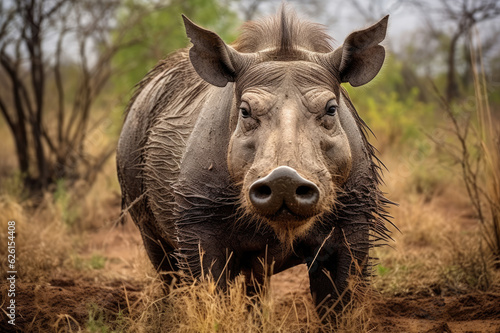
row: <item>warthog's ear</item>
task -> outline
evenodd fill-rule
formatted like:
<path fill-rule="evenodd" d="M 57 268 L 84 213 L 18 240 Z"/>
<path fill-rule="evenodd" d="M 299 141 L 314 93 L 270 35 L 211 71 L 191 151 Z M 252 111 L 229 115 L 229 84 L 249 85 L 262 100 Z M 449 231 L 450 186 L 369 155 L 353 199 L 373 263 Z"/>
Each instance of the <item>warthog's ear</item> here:
<path fill-rule="evenodd" d="M 365 84 L 372 80 L 377 74 L 382 66 L 385 58 L 385 48 L 378 44 L 384 40 L 386 33 L 389 14 L 377 23 L 366 29 L 351 33 L 346 39 L 341 47 L 330 53 L 331 58 L 330 62 L 338 71 L 341 82 L 348 82 L 353 86 L 360 86 Z"/>
<path fill-rule="evenodd" d="M 249 60 L 247 55 L 242 54 L 238 52 L 231 47 L 225 44 L 219 36 L 215 33 L 205 29 L 197 25 L 187 18 L 186 16 L 182 15 L 184 22 L 187 35 L 190 38 L 193 45 L 189 52 L 190 60 L 194 68 L 201 78 L 209 83 L 219 87 L 224 87 L 229 82 L 234 82 L 239 72 Z"/>

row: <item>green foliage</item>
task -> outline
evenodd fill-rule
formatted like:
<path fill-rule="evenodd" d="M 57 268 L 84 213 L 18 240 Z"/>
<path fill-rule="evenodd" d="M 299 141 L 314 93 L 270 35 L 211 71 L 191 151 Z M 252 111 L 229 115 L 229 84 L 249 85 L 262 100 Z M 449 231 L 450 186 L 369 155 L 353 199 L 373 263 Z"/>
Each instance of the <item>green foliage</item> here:
<path fill-rule="evenodd" d="M 101 255 L 97 254 L 93 254 L 90 259 L 89 262 L 91 268 L 94 269 L 100 269 L 104 268 L 107 258 Z"/>
<path fill-rule="evenodd" d="M 107 258 L 99 254 L 94 253 L 90 258 L 86 259 L 78 255 L 73 255 L 72 258 L 74 268 L 78 270 L 96 270 L 103 269 L 107 260 Z"/>
<path fill-rule="evenodd" d="M 434 125 L 434 116 L 436 107 L 430 103 L 426 103 L 421 100 L 419 87 L 409 85 L 405 80 L 402 63 L 393 58 L 389 58 L 378 77 L 365 87 L 359 88 L 346 87 L 360 115 L 373 131 L 381 143 L 397 147 L 408 145 L 416 149 L 424 138 L 424 132 L 430 132 Z"/>
<path fill-rule="evenodd" d="M 383 276 L 388 274 L 389 273 L 391 269 L 388 267 L 383 266 L 380 264 L 378 265 L 377 266 L 377 273 L 379 276 Z"/>
<path fill-rule="evenodd" d="M 236 28 L 239 24 L 236 14 L 229 9 L 229 5 L 219 0 L 173 0 L 160 9 L 148 10 L 150 3 L 144 0 L 127 0 L 118 17 L 119 29 L 127 29 L 125 42 L 132 42 L 130 46 L 119 52 L 113 60 L 113 65 L 124 73 L 116 77 L 113 83 L 116 90 L 121 93 L 129 92 L 159 60 L 164 58 L 170 53 L 178 49 L 188 46 L 188 40 L 186 36 L 181 14 L 184 14 L 199 25 L 217 32 L 224 40 L 231 42 L 236 36 Z M 131 27 L 127 27 L 135 17 L 137 12 L 143 12 L 148 13 Z"/>

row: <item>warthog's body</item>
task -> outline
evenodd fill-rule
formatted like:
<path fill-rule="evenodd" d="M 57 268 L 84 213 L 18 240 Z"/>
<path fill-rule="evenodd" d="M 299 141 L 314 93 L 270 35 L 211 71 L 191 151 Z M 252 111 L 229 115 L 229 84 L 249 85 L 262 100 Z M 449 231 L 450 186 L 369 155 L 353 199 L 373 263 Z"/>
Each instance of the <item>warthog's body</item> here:
<path fill-rule="evenodd" d="M 383 206 L 387 203 L 378 189 L 379 177 L 373 151 L 364 134 L 365 129 L 340 82 L 348 82 L 356 86 L 370 81 L 377 73 L 384 59 L 384 49 L 378 44 L 385 36 L 386 18 L 369 29 L 351 34 L 342 47 L 333 52 L 328 37 L 318 25 L 302 22 L 283 11 L 280 16 L 263 22 L 249 24 L 233 47 L 226 46 L 218 36 L 185 20 L 187 32 L 194 45 L 188 57 L 188 50 L 180 50 L 157 65 L 141 83 L 129 107 L 119 143 L 117 157 L 119 178 L 123 194 L 123 202 L 141 231 L 146 249 L 155 267 L 160 270 L 188 269 L 196 275 L 210 270 L 214 276 L 233 277 L 241 272 L 263 276 L 263 262 L 274 263 L 274 273 L 301 263 L 309 264 L 311 290 L 318 304 L 329 295 L 334 299 L 346 289 L 348 275 L 354 272 L 353 261 L 366 269 L 369 249 L 376 238 L 387 238 Z"/>

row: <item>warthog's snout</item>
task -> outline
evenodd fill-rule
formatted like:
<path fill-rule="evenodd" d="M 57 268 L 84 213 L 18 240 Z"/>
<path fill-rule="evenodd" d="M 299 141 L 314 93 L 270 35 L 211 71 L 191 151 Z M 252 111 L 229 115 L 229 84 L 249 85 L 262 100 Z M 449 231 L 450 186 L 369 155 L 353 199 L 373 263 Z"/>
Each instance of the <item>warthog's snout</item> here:
<path fill-rule="evenodd" d="M 252 204 L 259 213 L 265 216 L 281 215 L 288 212 L 299 217 L 309 217 L 315 214 L 320 195 L 318 187 L 313 183 L 300 176 L 294 169 L 287 166 L 280 166 L 272 171 L 270 174 L 263 178 L 254 182 L 250 187 L 249 192 L 249 197 Z"/>

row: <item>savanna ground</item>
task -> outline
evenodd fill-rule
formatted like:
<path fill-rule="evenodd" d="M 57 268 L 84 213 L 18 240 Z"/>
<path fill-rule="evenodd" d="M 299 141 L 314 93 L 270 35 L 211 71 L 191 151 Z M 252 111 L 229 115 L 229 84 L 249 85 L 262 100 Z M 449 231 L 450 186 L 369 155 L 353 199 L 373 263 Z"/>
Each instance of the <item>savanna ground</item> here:
<path fill-rule="evenodd" d="M 3 311 L 0 331 L 78 331 L 101 332 L 121 331 L 164 332 L 239 332 L 254 331 L 277 332 L 298 332 L 315 331 L 321 327 L 309 294 L 306 266 L 296 267 L 271 277 L 271 293 L 260 296 L 258 302 L 248 300 L 239 281 L 230 286 L 227 294 L 219 293 L 211 280 L 194 285 L 184 282 L 170 294 L 166 294 L 146 255 L 139 232 L 130 219 L 123 225 L 117 224 L 120 213 L 120 192 L 113 159 L 109 160 L 94 187 L 87 189 L 84 182 L 68 190 L 63 182 L 57 183 L 52 195 L 48 193 L 36 202 L 25 198 L 17 176 L 10 173 L 15 167 L 13 146 L 5 139 L 0 158 L 2 193 L 0 197 L 0 215 L 2 244 L 7 237 L 7 221 L 16 220 L 16 262 L 18 273 L 16 284 L 16 326 L 7 325 L 7 316 Z M 399 230 L 391 229 L 394 240 L 389 247 L 377 248 L 374 253 L 379 259 L 371 280 L 372 290 L 359 296 L 356 306 L 348 306 L 339 326 L 344 330 L 354 332 L 500 332 L 500 273 L 494 266 L 481 239 L 481 226 L 476 218 L 461 180 L 459 167 L 445 158 L 433 142 L 423 136 L 418 141 L 420 146 L 409 149 L 392 142 L 390 137 L 383 133 L 375 143 L 386 166 L 384 190 L 390 199 L 400 204 L 389 209 Z M 2 310 L 6 308 L 7 288 L 2 288 Z M 77 202 L 72 199 L 76 191 L 87 191 Z M 6 250 L 2 245 L 2 270 L 6 265 Z M 110 140 L 105 135 L 100 140 Z"/>

